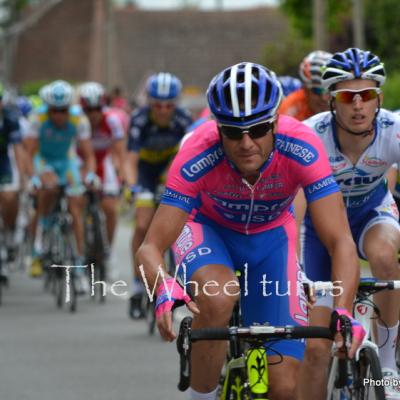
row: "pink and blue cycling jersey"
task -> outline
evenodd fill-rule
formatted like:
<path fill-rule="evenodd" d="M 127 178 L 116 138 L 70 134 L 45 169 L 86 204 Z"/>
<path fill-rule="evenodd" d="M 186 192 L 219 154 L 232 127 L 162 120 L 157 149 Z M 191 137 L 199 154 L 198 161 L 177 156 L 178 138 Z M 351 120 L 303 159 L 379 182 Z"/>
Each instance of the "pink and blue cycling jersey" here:
<path fill-rule="evenodd" d="M 255 184 L 251 185 L 242 177 L 235 167 L 225 156 L 215 121 L 210 121 L 202 125 L 189 135 L 173 162 L 169 172 L 162 203 L 178 207 L 191 214 L 190 221 L 210 220 L 226 228 L 248 235 L 265 231 L 283 225 L 292 217 L 291 204 L 299 188 L 303 186 L 308 203 L 326 196 L 339 190 L 332 173 L 322 142 L 310 129 L 293 118 L 281 114 L 276 128 L 274 150 L 261 168 L 260 175 Z"/>
<path fill-rule="evenodd" d="M 223 267 L 241 272 L 240 284 L 241 292 L 240 298 L 243 324 L 248 325 L 253 323 L 278 325 L 303 325 L 307 323 L 307 305 L 301 290 L 296 292 L 301 276 L 296 255 L 296 227 L 291 210 L 291 205 L 298 189 L 303 186 L 308 202 L 315 201 L 340 190 L 331 174 L 330 166 L 321 141 L 310 129 L 291 117 L 280 116 L 274 136 L 274 149 L 269 158 L 262 166 L 258 180 L 251 186 L 227 158 L 222 147 L 216 123 L 210 120 L 187 136 L 170 169 L 162 203 L 180 208 L 191 215 L 173 247 L 176 262 L 179 266 L 178 274 L 185 286 L 202 267 L 217 268 Z M 304 350 L 304 342 L 283 339 L 267 350 L 267 354 L 280 354 L 302 359 Z"/>

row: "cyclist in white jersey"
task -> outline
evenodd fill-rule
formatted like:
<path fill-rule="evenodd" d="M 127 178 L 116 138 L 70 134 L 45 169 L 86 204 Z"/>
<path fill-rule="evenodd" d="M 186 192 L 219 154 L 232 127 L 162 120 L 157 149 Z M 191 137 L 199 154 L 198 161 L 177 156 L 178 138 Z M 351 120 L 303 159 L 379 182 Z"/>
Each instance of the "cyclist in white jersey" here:
<path fill-rule="evenodd" d="M 334 54 L 327 64 L 322 77 L 323 84 L 330 91 L 330 111 L 318 114 L 303 122 L 315 131 L 322 140 L 327 151 L 334 176 L 342 191 L 353 236 L 358 248 L 359 256 L 369 261 L 372 273 L 377 279 L 400 279 L 400 272 L 397 260 L 397 255 L 400 245 L 400 230 L 398 220 L 398 210 L 386 183 L 385 174 L 392 164 L 400 160 L 400 119 L 398 115 L 381 108 L 382 96 L 380 87 L 385 81 L 385 71 L 383 65 L 377 56 L 368 51 L 352 48 L 343 52 Z M 375 296 L 374 300 L 380 309 L 382 319 L 377 322 L 378 343 L 384 378 L 397 377 L 394 349 L 397 336 L 400 302 L 400 295 L 394 291 L 385 291 Z M 303 374 L 306 379 L 302 382 L 313 381 L 313 386 L 302 387 L 302 398 L 324 399 L 323 386 L 330 355 L 330 344 L 322 340 L 310 340 L 307 346 Z M 334 280 L 331 271 L 328 253 L 316 236 L 310 219 L 306 214 L 302 231 L 302 260 L 307 276 L 313 280 Z M 315 309 L 310 313 L 310 325 L 327 325 L 329 321 L 331 302 L 332 298 L 325 297 L 317 301 Z M 387 398 L 400 400 L 400 394 L 395 387 L 388 386 L 386 390 Z"/>

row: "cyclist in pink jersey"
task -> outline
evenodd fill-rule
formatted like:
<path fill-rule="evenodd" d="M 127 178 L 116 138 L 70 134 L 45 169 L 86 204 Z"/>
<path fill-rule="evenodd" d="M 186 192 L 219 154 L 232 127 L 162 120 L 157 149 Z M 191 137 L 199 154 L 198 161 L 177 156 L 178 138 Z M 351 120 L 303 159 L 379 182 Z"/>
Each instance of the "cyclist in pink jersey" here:
<path fill-rule="evenodd" d="M 210 109 L 216 120 L 201 125 L 183 144 L 169 170 L 165 192 L 145 239 L 137 254 L 137 259 L 142 268 L 144 281 L 157 292 L 156 314 L 159 331 L 165 340 L 172 341 L 177 336 L 172 328 L 171 312 L 176 305 L 185 303 L 194 314 L 193 328 L 227 326 L 235 303 L 240 297 L 242 316 L 244 325 L 267 322 L 273 325 L 307 325 L 307 307 L 300 282 L 301 275 L 296 258 L 296 230 L 291 203 L 300 186 L 304 189 L 318 234 L 330 252 L 336 279 L 342 282 L 343 294 L 337 297 L 332 318 L 334 323 L 339 315 L 346 315 L 353 328 L 353 340 L 350 351 L 353 356 L 364 335 L 362 327 L 350 317 L 350 311 L 359 276 L 359 269 L 356 251 L 348 225 L 341 196 L 331 174 L 329 163 L 321 142 L 306 126 L 290 117 L 276 115 L 282 96 L 282 89 L 274 73 L 260 65 L 244 62 L 225 69 L 211 81 L 207 94 Z M 271 399 L 295 399 L 299 365 L 304 349 L 304 342 L 282 340 L 267 349 Z M 192 376 L 190 394 L 192 400 L 216 398 L 218 380 L 226 353 L 226 344 L 218 342 L 203 342 L 194 344 L 192 352 Z M 174 243 L 174 253 L 183 287 L 164 271 L 167 279 L 161 280 L 159 275 L 164 251 Z M 234 270 L 243 272 L 239 283 Z M 342 340 L 339 334 L 336 342 L 341 348 Z"/>

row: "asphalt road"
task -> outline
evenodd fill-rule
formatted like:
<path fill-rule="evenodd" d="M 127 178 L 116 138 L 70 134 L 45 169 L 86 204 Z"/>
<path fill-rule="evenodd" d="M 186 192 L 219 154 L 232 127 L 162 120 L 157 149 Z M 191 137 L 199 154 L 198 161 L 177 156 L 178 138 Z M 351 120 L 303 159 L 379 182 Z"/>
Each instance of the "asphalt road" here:
<path fill-rule="evenodd" d="M 4 293 L 3 304 L 0 308 L 0 399 L 9 400 L 153 400 L 157 399 L 174 400 L 186 399 L 186 395 L 179 392 L 176 388 L 178 373 L 178 357 L 175 344 L 163 343 L 158 335 L 150 338 L 147 334 L 147 327 L 144 321 L 130 321 L 127 316 L 127 297 L 118 297 L 108 292 L 106 304 L 95 303 L 88 297 L 80 299 L 77 314 L 72 314 L 65 310 L 57 310 L 53 296 L 43 291 L 43 281 L 31 279 L 23 272 L 15 272 L 11 275 L 10 286 Z M 128 248 L 130 229 L 126 226 L 119 226 L 115 248 L 117 267 L 114 280 L 120 279 L 130 283 L 130 258 Z"/>

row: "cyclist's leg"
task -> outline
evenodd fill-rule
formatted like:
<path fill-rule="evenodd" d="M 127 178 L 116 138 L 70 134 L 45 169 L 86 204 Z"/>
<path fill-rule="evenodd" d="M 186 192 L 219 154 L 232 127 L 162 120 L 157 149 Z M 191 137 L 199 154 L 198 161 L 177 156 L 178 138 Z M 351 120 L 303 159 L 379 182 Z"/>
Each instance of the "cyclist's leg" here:
<path fill-rule="evenodd" d="M 303 362 L 300 369 L 299 384 L 299 399 L 304 400 L 309 399 L 322 400 L 326 398 L 327 376 L 331 352 L 332 345 L 330 341 L 319 339 L 308 339 L 306 342 L 306 348 Z M 323 245 L 318 238 L 308 219 L 307 218 L 302 227 L 301 237 L 302 247 L 302 264 L 308 278 L 314 281 L 331 281 L 331 263 L 329 255 Z M 309 310 L 309 324 L 319 326 L 329 326 L 333 303 L 330 295 L 322 298 L 318 298 L 312 310 Z"/>
<path fill-rule="evenodd" d="M 2 221 L 2 235 L 3 245 L 7 251 L 7 258 L 9 262 L 15 260 L 16 250 L 14 238 L 15 227 L 18 210 L 18 200 L 19 180 L 18 171 L 14 162 L 12 162 L 11 153 L 11 145 L 7 154 L 0 154 L 0 209 Z M 8 275 L 8 271 L 6 265 L 2 265 L 1 274 L 4 278 Z"/>
<path fill-rule="evenodd" d="M 155 193 L 160 174 L 163 172 L 163 168 L 158 166 L 153 166 L 143 162 L 139 162 L 138 169 L 138 183 L 141 188 L 141 192 L 137 194 L 135 201 L 135 226 L 131 244 L 133 267 L 133 277 L 131 291 L 131 296 L 129 302 L 129 316 L 134 319 L 144 317 L 144 312 L 141 307 L 142 303 L 143 286 L 139 278 L 140 274 L 138 263 L 135 261 L 137 251 L 143 241 L 155 211 Z"/>
<path fill-rule="evenodd" d="M 16 251 L 14 239 L 14 235 L 19 203 L 18 198 L 20 187 L 20 174 L 16 163 L 14 150 L 12 146 L 9 147 L 7 156 L 3 155 L 4 159 L 0 161 L 0 205 L 5 232 L 5 236 L 4 236 L 8 252 L 9 259 L 14 259 Z"/>
<path fill-rule="evenodd" d="M 37 198 L 37 207 L 36 211 L 38 224 L 37 223 L 34 235 L 34 241 L 31 270 L 30 272 L 31 276 L 37 276 L 41 274 L 42 270 L 41 260 L 43 244 L 42 241 L 43 233 L 48 227 L 49 219 L 49 215 L 54 206 L 57 195 L 57 191 L 58 177 L 53 167 L 37 154 L 34 161 L 35 173 L 40 177 L 43 188 L 38 191 Z M 48 268 L 48 265 L 43 266 Z"/>
<path fill-rule="evenodd" d="M 371 217 L 365 226 L 360 236 L 358 243 L 362 255 L 366 257 L 369 262 L 373 276 L 379 279 L 400 279 L 400 271 L 397 256 L 400 246 L 400 229 L 394 203 L 391 203 L 387 209 L 377 208 L 370 215 Z M 381 323 L 377 322 L 378 344 L 380 348 L 380 359 L 383 368 L 389 368 L 395 372 L 397 369 L 395 359 L 395 349 L 398 327 L 398 319 L 400 308 L 400 293 L 397 291 L 384 291 L 374 296 L 374 300 L 381 312 Z"/>
<path fill-rule="evenodd" d="M 84 200 L 83 195 L 84 191 L 84 187 L 82 183 L 79 168 L 79 159 L 75 156 L 65 160 L 62 164 L 60 161 L 58 171 L 60 182 L 60 184 L 67 184 L 68 186 L 66 191 L 68 198 L 68 203 L 69 211 L 72 217 L 72 226 L 76 243 L 77 255 L 77 261 L 79 265 L 83 265 L 84 261 L 83 253 L 84 239 L 83 218 L 82 218 L 84 207 Z"/>
<path fill-rule="evenodd" d="M 233 268 L 233 263 L 221 236 L 213 227 L 193 222 L 188 222 L 174 245 L 174 252 L 176 261 L 180 266 L 180 277 L 185 285 L 190 285 L 191 294 L 200 310 L 200 314 L 195 316 L 192 324 L 192 328 L 213 327 L 223 327 L 227 325 L 232 314 L 233 308 L 239 296 L 239 287 Z M 191 387 L 195 392 L 211 395 L 217 387 L 227 348 L 226 343 L 218 341 L 206 341 L 195 343 L 192 350 L 192 364 Z"/>
<path fill-rule="evenodd" d="M 111 247 L 113 240 L 115 231 L 117 223 L 117 214 L 118 198 L 120 187 L 115 169 L 110 154 L 102 160 L 103 168 L 102 167 L 103 174 L 102 178 L 103 188 L 103 198 L 101 204 L 106 219 L 107 233 L 108 241 Z"/>

